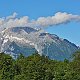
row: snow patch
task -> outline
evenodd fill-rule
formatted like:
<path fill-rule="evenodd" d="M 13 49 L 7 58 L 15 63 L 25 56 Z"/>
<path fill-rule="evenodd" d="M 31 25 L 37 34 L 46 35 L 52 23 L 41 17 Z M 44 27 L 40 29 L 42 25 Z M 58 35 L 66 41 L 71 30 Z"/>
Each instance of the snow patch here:
<path fill-rule="evenodd" d="M 8 42 L 8 39 L 4 39 L 3 44 L 1 45 L 3 45 Z"/>

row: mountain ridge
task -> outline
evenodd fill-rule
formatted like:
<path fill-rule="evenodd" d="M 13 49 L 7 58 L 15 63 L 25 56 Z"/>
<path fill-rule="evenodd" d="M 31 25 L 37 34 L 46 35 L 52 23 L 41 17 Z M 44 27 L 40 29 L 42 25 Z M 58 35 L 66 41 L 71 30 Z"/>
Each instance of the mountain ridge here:
<path fill-rule="evenodd" d="M 60 38 L 56 35 L 54 34 L 47 33 L 43 30 L 38 30 L 28 27 L 12 27 L 14 28 L 10 28 L 6 29 L 0 33 L 0 39 L 1 37 L 0 41 L 1 49 L 0 47 L 0 52 L 3 52 L 10 53 L 10 55 L 14 56 L 15 54 L 19 55 L 17 54 L 22 53 L 26 56 L 30 56 L 29 55 L 36 52 L 37 50 L 39 54 L 42 55 L 48 56 L 52 59 L 62 60 L 66 58 L 68 59 L 70 56 L 72 54 L 76 51 L 78 50 L 78 46 L 77 46 L 74 44 L 70 42 L 66 39 Z M 14 46 L 13 47 L 13 48 L 12 50 L 10 45 Z M 12 44 L 15 43 L 15 46 Z M 17 51 L 18 49 L 18 53 Z"/>

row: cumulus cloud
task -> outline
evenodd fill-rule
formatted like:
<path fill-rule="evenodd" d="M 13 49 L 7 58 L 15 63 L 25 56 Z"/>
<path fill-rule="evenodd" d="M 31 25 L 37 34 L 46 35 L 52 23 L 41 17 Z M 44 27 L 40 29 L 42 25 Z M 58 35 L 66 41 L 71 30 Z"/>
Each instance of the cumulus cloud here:
<path fill-rule="evenodd" d="M 19 15 L 15 12 L 14 11 L 13 15 L 11 15 L 7 17 L 6 16 L 6 20 L 13 19 L 17 17 L 15 16 Z"/>
<path fill-rule="evenodd" d="M 55 15 L 46 17 L 40 17 L 36 20 L 30 20 L 28 16 L 24 16 L 19 18 L 17 18 L 17 13 L 13 13 L 13 15 L 5 17 L 0 18 L 0 29 L 14 27 L 19 27 L 17 26 L 22 27 L 26 26 L 31 27 L 40 28 L 44 28 L 48 26 L 52 26 L 62 24 L 68 23 L 72 21 L 76 21 L 76 22 L 80 21 L 80 15 L 77 15 L 69 14 L 65 12 L 61 13 L 63 12 L 57 12 Z"/>
<path fill-rule="evenodd" d="M 48 26 L 52 25 L 53 27 L 53 25 L 64 24 L 72 21 L 76 21 L 80 20 L 80 16 L 79 15 L 75 15 L 69 14 L 64 12 L 64 13 L 59 12 L 57 13 L 53 16 L 45 17 L 41 17 L 36 20 L 38 21 L 35 21 L 37 25 L 41 26 L 45 26 L 43 27 Z"/>

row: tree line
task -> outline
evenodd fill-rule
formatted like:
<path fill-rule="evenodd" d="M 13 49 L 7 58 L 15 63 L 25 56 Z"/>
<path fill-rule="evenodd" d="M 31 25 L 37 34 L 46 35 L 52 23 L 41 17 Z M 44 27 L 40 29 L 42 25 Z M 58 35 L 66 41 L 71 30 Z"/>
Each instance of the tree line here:
<path fill-rule="evenodd" d="M 77 51 L 73 56 L 71 61 L 70 61 L 66 59 L 63 61 L 52 60 L 47 57 L 46 57 L 43 55 L 41 56 L 37 53 L 31 55 L 27 57 L 23 56 L 25 55 L 20 54 L 17 59 L 13 59 L 10 55 L 4 53 L 0 53 L 0 80 L 80 80 L 80 51 Z"/>

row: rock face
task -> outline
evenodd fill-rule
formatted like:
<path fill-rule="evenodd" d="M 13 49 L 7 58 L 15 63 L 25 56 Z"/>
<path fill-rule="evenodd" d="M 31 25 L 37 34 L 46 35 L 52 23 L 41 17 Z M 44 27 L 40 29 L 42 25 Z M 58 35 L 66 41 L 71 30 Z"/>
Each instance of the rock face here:
<path fill-rule="evenodd" d="M 10 28 L 3 30 L 0 34 L 0 52 L 6 52 L 4 53 L 9 54 L 14 58 L 15 58 L 21 53 L 22 53 L 26 56 L 28 56 L 34 53 L 36 52 L 34 51 L 39 51 L 37 52 L 41 55 L 49 56 L 48 57 L 52 59 L 63 60 L 66 58 L 69 59 L 70 55 L 74 53 L 74 52 L 78 50 L 78 47 L 74 44 L 65 39 L 60 38 L 56 35 L 55 34 L 51 34 L 47 33 L 42 30 L 38 30 L 28 27 L 12 27 L 14 28 Z"/>

